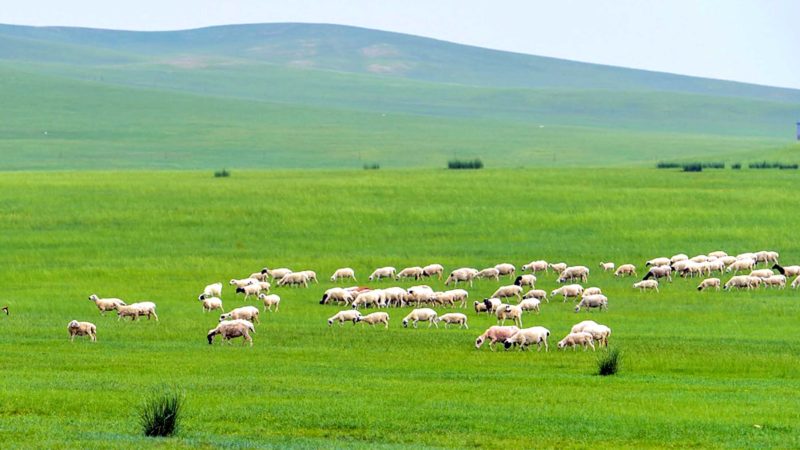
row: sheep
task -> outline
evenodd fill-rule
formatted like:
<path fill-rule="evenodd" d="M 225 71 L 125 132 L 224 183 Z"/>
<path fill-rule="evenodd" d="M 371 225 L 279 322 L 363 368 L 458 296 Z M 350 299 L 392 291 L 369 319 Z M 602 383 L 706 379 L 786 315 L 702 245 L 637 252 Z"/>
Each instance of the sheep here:
<path fill-rule="evenodd" d="M 449 326 L 449 324 L 456 324 L 460 325 L 459 328 L 463 328 L 468 329 L 467 320 L 467 315 L 460 313 L 448 313 L 440 316 L 436 319 L 437 323 L 440 322 L 444 322 L 446 330 Z"/>
<path fill-rule="evenodd" d="M 709 261 L 702 264 L 702 272 L 710 275 L 714 271 L 718 271 L 719 273 L 723 273 L 725 269 L 725 263 L 720 259 Z"/>
<path fill-rule="evenodd" d="M 522 294 L 522 287 L 518 285 L 509 285 L 507 286 L 501 286 L 493 293 L 491 297 L 500 299 L 504 298 L 517 297 L 518 301 L 522 299 L 521 292 Z"/>
<path fill-rule="evenodd" d="M 635 265 L 631 264 L 623 264 L 618 267 L 614 273 L 615 278 L 616 277 L 633 276 L 637 276 L 636 269 Z"/>
<path fill-rule="evenodd" d="M 442 293 L 445 297 L 452 301 L 453 305 L 456 302 L 460 302 L 460 307 L 463 308 L 466 306 L 466 302 L 468 298 L 469 294 L 466 290 L 462 289 L 452 289 L 454 290 L 449 290 Z M 437 302 L 439 297 L 437 296 Z"/>
<path fill-rule="evenodd" d="M 485 301 L 474 301 L 474 307 L 476 314 L 480 314 L 481 312 L 485 312 L 489 313 L 489 308 L 486 304 Z"/>
<path fill-rule="evenodd" d="M 272 285 L 268 282 L 266 281 L 262 281 L 258 283 L 261 288 L 261 291 L 264 293 L 269 293 L 271 286 Z"/>
<path fill-rule="evenodd" d="M 754 270 L 750 272 L 749 276 L 754 277 L 756 277 L 764 279 L 768 278 L 774 275 L 774 271 L 773 273 L 771 269 L 757 269 L 759 270 Z"/>
<path fill-rule="evenodd" d="M 501 304 L 496 309 L 496 316 L 499 324 L 504 325 L 505 321 L 509 319 L 513 320 L 516 326 L 521 327 L 522 325 L 522 315 L 523 311 L 519 305 Z"/>
<path fill-rule="evenodd" d="M 278 311 L 281 299 L 280 296 L 273 294 L 267 295 L 262 293 L 258 295 L 258 299 L 260 299 L 263 303 L 263 310 L 272 312 L 272 306 L 275 306 L 275 312 Z"/>
<path fill-rule="evenodd" d="M 644 280 L 633 284 L 633 288 L 638 289 L 642 292 L 646 290 L 654 290 L 659 293 L 659 282 L 656 280 Z"/>
<path fill-rule="evenodd" d="M 726 252 L 722 251 L 713 251 L 707 254 L 709 255 L 707 256 L 719 258 L 726 257 L 729 255 Z"/>
<path fill-rule="evenodd" d="M 416 267 L 411 267 L 405 268 L 396 274 L 395 279 L 400 280 L 398 279 L 405 278 L 414 278 L 414 280 L 419 280 L 423 275 L 423 268 L 418 266 L 414 266 Z"/>
<path fill-rule="evenodd" d="M 475 276 L 475 278 L 484 279 L 492 279 L 499 280 L 500 274 L 499 270 L 495 268 L 487 268 L 478 272 Z"/>
<path fill-rule="evenodd" d="M 229 282 L 230 285 L 238 288 L 253 284 L 258 284 L 259 280 L 252 278 L 246 278 L 244 279 L 231 279 Z"/>
<path fill-rule="evenodd" d="M 70 337 L 70 342 L 74 342 L 75 336 L 89 336 L 92 342 L 97 342 L 96 333 L 96 327 L 93 323 L 87 322 L 80 322 L 76 320 L 72 320 L 68 325 L 68 330 Z"/>
<path fill-rule="evenodd" d="M 262 273 L 268 274 L 272 277 L 274 281 L 282 279 L 284 276 L 293 272 L 291 269 L 287 268 L 270 269 L 266 267 L 262 269 Z"/>
<path fill-rule="evenodd" d="M 703 263 L 709 261 L 709 256 L 705 255 L 697 255 L 689 259 L 692 261 L 698 263 Z"/>
<path fill-rule="evenodd" d="M 562 262 L 558 263 L 553 263 L 548 265 L 552 270 L 558 274 L 559 274 L 565 270 L 568 266 L 566 263 Z"/>
<path fill-rule="evenodd" d="M 256 307 L 250 306 L 246 306 L 237 308 L 219 316 L 219 321 L 221 322 L 227 320 L 236 320 L 238 319 L 247 320 L 254 323 L 260 323 L 259 316 L 259 311 Z"/>
<path fill-rule="evenodd" d="M 777 286 L 781 289 L 784 289 L 786 285 L 786 277 L 783 275 L 774 275 L 767 278 L 763 278 L 764 285 L 769 287 L 773 286 Z"/>
<path fill-rule="evenodd" d="M 749 252 L 745 252 L 747 253 L 743 253 L 736 255 L 735 259 L 738 260 L 751 259 L 755 261 L 757 257 L 755 253 Z"/>
<path fill-rule="evenodd" d="M 533 261 L 529 263 L 522 266 L 521 270 L 522 272 L 529 271 L 534 273 L 542 271 L 548 272 L 548 266 L 549 266 L 547 262 L 543 260 L 539 260 L 537 261 Z"/>
<path fill-rule="evenodd" d="M 670 263 L 673 264 L 679 261 L 683 261 L 689 259 L 688 255 L 684 254 L 680 253 L 682 254 L 677 254 L 672 256 L 670 259 Z"/>
<path fill-rule="evenodd" d="M 647 280 L 651 278 L 657 279 L 662 278 L 667 278 L 671 283 L 672 279 L 671 275 L 672 271 L 671 266 L 667 265 L 661 266 L 655 266 L 650 268 L 648 272 L 643 278 L 643 280 Z"/>
<path fill-rule="evenodd" d="M 156 307 L 155 303 L 151 302 L 140 302 L 127 305 L 121 305 L 117 307 L 118 321 L 124 317 L 130 316 L 134 322 L 140 316 L 147 316 L 149 321 L 152 315 L 157 322 L 159 320 L 155 311 Z"/>
<path fill-rule="evenodd" d="M 338 321 L 341 327 L 345 321 L 352 321 L 354 325 L 358 322 L 358 318 L 361 317 L 361 313 L 359 311 L 350 309 L 352 310 L 344 310 L 339 312 L 327 320 L 329 326 Z"/>
<path fill-rule="evenodd" d="M 719 257 L 718 260 L 722 262 L 726 267 L 728 266 L 737 260 L 734 256 L 726 256 L 722 257 Z"/>
<path fill-rule="evenodd" d="M 763 284 L 764 280 L 763 278 L 751 276 L 747 276 L 749 284 L 751 289 L 760 287 Z"/>
<path fill-rule="evenodd" d="M 356 281 L 355 273 L 353 269 L 348 267 L 349 268 L 340 268 L 336 270 L 333 274 L 330 279 L 333 283 L 338 280 L 349 279 Z"/>
<path fill-rule="evenodd" d="M 437 319 L 439 315 L 433 309 L 427 308 L 420 308 L 412 310 L 403 320 L 402 323 L 404 328 L 407 328 L 410 321 L 413 321 L 413 327 L 417 329 L 417 323 L 420 321 L 425 321 L 429 322 L 429 329 L 431 325 L 435 325 L 437 329 L 438 327 Z"/>
<path fill-rule="evenodd" d="M 514 345 L 520 345 L 520 351 L 526 350 L 531 344 L 537 344 L 537 352 L 540 352 L 543 343 L 546 352 L 549 351 L 548 341 L 547 341 L 550 334 L 549 330 L 541 326 L 537 326 L 519 330 L 511 336 L 504 340 L 504 346 L 507 351 L 510 348 Z"/>
<path fill-rule="evenodd" d="M 583 293 L 583 287 L 578 284 L 572 284 L 570 285 L 566 285 L 552 291 L 551 290 L 550 296 L 551 298 L 559 295 L 563 295 L 563 302 L 566 302 L 566 299 L 569 297 L 573 298 L 578 297 Z"/>
<path fill-rule="evenodd" d="M 605 325 L 597 324 L 592 324 L 585 327 L 582 331 L 590 334 L 593 338 L 601 347 L 608 347 L 608 339 L 611 333 L 611 329 Z"/>
<path fill-rule="evenodd" d="M 209 345 L 213 345 L 213 340 L 216 335 L 221 335 L 224 341 L 230 343 L 231 339 L 238 337 L 243 337 L 243 345 L 248 342 L 252 348 L 253 342 L 250 332 L 255 333 L 254 325 L 250 322 L 246 320 L 226 320 L 219 323 L 216 328 L 210 330 L 207 334 L 207 338 Z"/>
<path fill-rule="evenodd" d="M 207 312 L 218 309 L 224 311 L 221 298 L 216 297 L 207 297 L 209 298 L 204 298 L 200 300 L 202 302 L 203 312 Z"/>
<path fill-rule="evenodd" d="M 744 259 L 738 259 L 732 263 L 727 267 L 726 272 L 727 273 L 733 272 L 733 275 L 735 275 L 741 270 L 751 270 L 755 267 L 756 263 L 755 259 L 746 258 Z"/>
<path fill-rule="evenodd" d="M 438 275 L 438 279 L 441 280 L 443 276 L 444 269 L 442 265 L 434 263 L 423 267 L 423 277 L 430 277 L 434 275 Z"/>
<path fill-rule="evenodd" d="M 435 293 L 432 288 L 426 285 L 419 285 L 417 286 L 413 286 L 407 289 L 407 294 L 406 299 L 408 303 L 415 302 L 418 307 L 422 303 L 434 303 Z"/>
<path fill-rule="evenodd" d="M 89 295 L 89 300 L 94 302 L 99 310 L 101 315 L 105 315 L 106 312 L 117 309 L 120 306 L 124 306 L 127 304 L 120 299 L 116 298 L 100 298 L 95 294 Z"/>
<path fill-rule="evenodd" d="M 575 308 L 575 312 L 578 313 L 582 308 L 589 309 L 593 308 L 597 308 L 601 311 L 603 310 L 607 310 L 608 306 L 608 300 L 605 295 L 599 294 L 601 295 L 595 295 L 583 297 Z"/>
<path fill-rule="evenodd" d="M 593 345 L 594 338 L 591 333 L 585 332 L 578 332 L 576 333 L 570 333 L 563 339 L 558 343 L 557 348 L 562 349 L 568 347 L 573 347 L 576 351 L 578 346 L 582 346 L 586 352 L 587 346 L 591 347 L 594 352 L 596 350 L 594 344 Z"/>
<path fill-rule="evenodd" d="M 532 289 L 535 288 L 535 284 L 537 281 L 537 276 L 530 274 L 524 274 L 520 275 L 515 279 L 514 284 L 518 286 L 528 286 Z"/>
<path fill-rule="evenodd" d="M 599 325 L 594 321 L 590 320 L 584 320 L 575 325 L 571 328 L 571 333 L 575 333 L 584 331 L 587 327 Z"/>
<path fill-rule="evenodd" d="M 252 278 L 257 280 L 260 281 L 266 281 L 268 274 L 263 270 L 259 272 L 252 273 L 248 278 Z"/>
<path fill-rule="evenodd" d="M 336 287 L 326 290 L 321 299 L 319 304 L 326 304 L 330 301 L 342 302 L 345 304 L 349 304 L 354 300 L 353 294 L 349 291 L 345 289 Z"/>
<path fill-rule="evenodd" d="M 718 291 L 720 290 L 721 282 L 720 278 L 707 278 L 702 281 L 697 287 L 697 291 L 702 291 L 709 288 L 714 287 Z"/>
<path fill-rule="evenodd" d="M 221 298 L 222 288 L 223 286 L 221 282 L 217 282 L 219 283 L 214 283 L 206 286 L 203 291 L 199 296 L 198 299 L 202 301 L 204 298 L 215 297 Z"/>
<path fill-rule="evenodd" d="M 483 304 L 485 305 L 485 310 L 489 313 L 495 313 L 497 309 L 502 303 L 501 299 L 495 298 L 487 298 L 483 300 Z"/>
<path fill-rule="evenodd" d="M 746 289 L 752 289 L 752 283 L 749 276 L 742 275 L 732 276 L 732 278 L 726 282 L 723 288 L 725 290 L 730 290 L 734 288 L 739 289 L 745 288 Z"/>
<path fill-rule="evenodd" d="M 565 282 L 579 279 L 584 282 L 587 282 L 589 273 L 590 271 L 588 267 L 582 266 L 571 266 L 573 267 L 568 267 L 562 272 L 557 280 L 558 283 L 563 283 Z"/>
<path fill-rule="evenodd" d="M 1 310 L 5 312 L 8 317 L 9 313 L 9 309 L 8 306 L 5 306 L 1 308 L 0 309 Z"/>
<path fill-rule="evenodd" d="M 605 272 L 610 271 L 614 271 L 616 266 L 613 262 L 600 262 L 599 267 Z"/>
<path fill-rule="evenodd" d="M 385 295 L 382 290 L 378 289 L 360 293 L 353 301 L 351 305 L 353 309 L 357 309 L 362 306 L 366 307 L 373 306 L 377 306 L 385 304 Z"/>
<path fill-rule="evenodd" d="M 363 316 L 359 315 L 354 322 L 363 322 L 373 326 L 376 324 L 381 323 L 385 324 L 385 328 L 388 328 L 389 324 L 389 314 L 385 312 L 376 312 Z"/>
<path fill-rule="evenodd" d="M 476 338 L 475 346 L 478 350 L 488 338 L 490 341 L 489 346 L 490 350 L 494 351 L 494 344 L 499 341 L 503 342 L 518 332 L 519 328 L 516 326 L 491 326 L 482 334 Z"/>
<path fill-rule="evenodd" d="M 518 305 L 523 311 L 534 311 L 539 314 L 540 310 L 540 300 L 533 298 L 528 298 L 530 299 L 525 299 L 521 301 Z"/>
<path fill-rule="evenodd" d="M 513 278 L 517 268 L 513 265 L 508 263 L 499 263 L 494 268 L 498 270 L 500 275 L 509 275 L 510 278 Z"/>
<path fill-rule="evenodd" d="M 277 286 L 284 286 L 289 285 L 293 287 L 300 285 L 307 288 L 309 279 L 306 273 L 302 272 L 293 272 L 285 275 L 277 282 Z"/>
<path fill-rule="evenodd" d="M 312 270 L 305 270 L 303 271 L 297 272 L 303 274 L 306 276 L 308 282 L 312 282 L 312 280 L 315 284 L 319 284 L 319 283 L 316 272 Z"/>
<path fill-rule="evenodd" d="M 772 267 L 772 269 L 777 270 L 780 274 L 788 277 L 793 276 L 800 276 L 800 265 L 782 266 L 776 263 Z"/>
<path fill-rule="evenodd" d="M 691 260 L 687 260 L 676 264 L 676 268 L 675 270 L 680 276 L 685 277 L 688 275 L 692 277 L 692 278 L 696 275 L 701 275 L 704 270 L 703 264 Z"/>
<path fill-rule="evenodd" d="M 598 287 L 588 287 L 590 288 L 585 288 L 582 294 L 582 296 L 595 295 L 602 294 L 602 290 Z"/>
<path fill-rule="evenodd" d="M 545 290 L 537 289 L 531 289 L 523 295 L 523 300 L 532 298 L 537 299 L 541 301 L 547 301 L 549 304 L 549 300 L 547 296 L 547 292 Z"/>
<path fill-rule="evenodd" d="M 396 273 L 396 268 L 389 266 L 375 269 L 369 277 L 368 276 L 369 281 L 378 281 L 384 278 L 393 278 Z"/>
<path fill-rule="evenodd" d="M 407 302 L 407 298 L 408 294 L 406 290 L 400 287 L 392 287 L 383 289 L 385 300 L 387 305 L 402 306 Z"/>
<path fill-rule="evenodd" d="M 755 253 L 755 258 L 757 262 L 772 263 L 778 263 L 778 259 L 779 255 L 778 252 L 770 251 L 760 251 Z"/>
<path fill-rule="evenodd" d="M 659 257 L 646 261 L 645 267 L 649 267 L 666 266 L 670 265 L 672 262 L 669 258 L 663 257 Z"/>
<path fill-rule="evenodd" d="M 800 276 L 798 276 L 792 281 L 791 285 L 792 289 L 797 289 L 799 286 L 800 288 Z M 6 307 L 6 311 L 7 313 L 7 309 Z"/>
<path fill-rule="evenodd" d="M 246 294 L 243 301 L 247 301 L 250 296 L 258 296 L 261 292 L 261 288 L 260 284 L 256 283 L 256 284 L 247 285 L 242 287 L 237 287 L 235 293 L 235 294 L 242 293 Z"/>

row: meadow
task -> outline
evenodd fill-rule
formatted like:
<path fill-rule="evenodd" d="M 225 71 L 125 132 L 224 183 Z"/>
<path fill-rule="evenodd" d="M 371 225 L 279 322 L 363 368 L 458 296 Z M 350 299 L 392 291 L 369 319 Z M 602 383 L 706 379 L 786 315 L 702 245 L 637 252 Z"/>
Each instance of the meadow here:
<path fill-rule="evenodd" d="M 0 280 L 11 315 L 0 317 L 0 431 L 3 448 L 140 447 L 154 443 L 163 448 L 344 447 L 379 448 L 487 447 L 714 448 L 800 446 L 797 319 L 800 309 L 797 290 L 697 293 L 695 279 L 663 284 L 660 294 L 633 291 L 633 279 L 617 279 L 596 267 L 601 260 L 642 265 L 649 258 L 687 252 L 778 250 L 785 265 L 800 261 L 791 193 L 796 186 L 796 171 L 761 170 L 682 172 L 651 169 L 548 169 L 330 171 L 326 170 L 233 171 L 230 178 L 213 178 L 211 171 L 100 171 L 4 172 L 0 178 Z M 399 324 L 410 308 L 390 309 L 390 329 L 351 325 L 328 327 L 325 321 L 339 308 L 317 304 L 334 268 L 353 266 L 361 284 L 409 287 L 413 282 L 366 283 L 366 275 L 376 267 L 441 263 L 448 269 L 464 266 L 481 268 L 507 261 L 519 266 L 534 259 L 591 266 L 589 285 L 600 286 L 610 299 L 608 312 L 574 314 L 571 304 L 555 300 L 543 305 L 541 315 L 524 315 L 523 326 L 543 325 L 552 331 L 549 353 L 476 350 L 472 342 L 494 319 L 468 311 L 470 329 L 405 329 Z M 206 344 L 205 335 L 218 322 L 215 313 L 204 314 L 196 297 L 206 284 L 245 276 L 266 266 L 316 270 L 321 282 L 306 289 L 273 288 L 283 298 L 279 313 L 264 313 L 251 347 Z M 151 391 L 165 385 L 182 390 L 187 398 L 183 427 L 175 438 L 155 439 L 142 437 L 135 422 L 137 407 Z M 596 377 L 595 352 L 556 351 L 555 344 L 575 322 L 590 318 L 612 327 L 611 345 L 623 351 L 623 365 L 617 376 Z M 156 301 L 161 321 L 118 322 L 114 316 L 101 317 L 88 295 Z M 72 319 L 93 321 L 98 327 L 98 342 L 69 342 L 65 324 Z M 489 295 L 501 282 L 481 281 L 469 289 L 471 301 Z M 226 310 L 244 304 L 227 285 L 222 294 Z M 537 287 L 550 291 L 556 286 L 554 275 L 540 274 Z"/>

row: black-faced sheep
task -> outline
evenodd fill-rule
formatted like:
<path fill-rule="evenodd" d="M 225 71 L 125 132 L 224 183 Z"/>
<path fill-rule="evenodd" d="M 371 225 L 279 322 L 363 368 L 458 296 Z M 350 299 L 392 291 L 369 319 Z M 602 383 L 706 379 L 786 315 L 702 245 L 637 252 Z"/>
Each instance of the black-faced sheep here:
<path fill-rule="evenodd" d="M 205 298 L 214 297 L 221 298 L 222 288 L 223 286 L 221 282 L 217 282 L 219 283 L 214 283 L 206 286 L 203 291 L 199 296 L 198 299 L 202 301 Z"/>
<path fill-rule="evenodd" d="M 773 264 L 772 269 L 776 270 L 782 275 L 789 277 L 796 276 L 800 276 L 800 265 L 782 266 L 778 264 Z"/>
<path fill-rule="evenodd" d="M 346 289 L 335 287 L 327 290 L 323 295 L 319 303 L 322 304 L 326 304 L 330 301 L 334 301 L 338 303 L 350 304 L 354 298 L 352 293 Z"/>
<path fill-rule="evenodd" d="M 352 321 L 354 325 L 357 323 L 359 317 L 361 317 L 361 313 L 359 311 L 350 309 L 352 310 L 344 310 L 339 312 L 327 320 L 328 325 L 331 326 L 334 322 L 338 322 L 341 327 L 345 321 Z"/>
<path fill-rule="evenodd" d="M 363 322 L 373 326 L 376 324 L 381 323 L 385 325 L 385 328 L 388 328 L 389 324 L 389 317 L 388 313 L 384 312 L 375 312 L 364 316 L 359 316 L 356 318 L 356 322 Z"/>
<path fill-rule="evenodd" d="M 714 287 L 719 292 L 721 285 L 721 280 L 718 278 L 707 278 L 702 281 L 697 287 L 697 291 L 702 291 L 709 288 Z"/>
<path fill-rule="evenodd" d="M 241 293 L 245 293 L 244 302 L 251 296 L 258 296 L 261 292 L 261 288 L 260 284 L 256 283 L 257 284 L 252 284 L 241 287 L 236 288 L 235 294 Z"/>
<path fill-rule="evenodd" d="M 528 349 L 529 345 L 536 344 L 537 346 L 537 352 L 541 350 L 542 344 L 546 351 L 549 351 L 548 342 L 548 338 L 550 334 L 549 330 L 541 326 L 537 326 L 519 330 L 511 336 L 503 341 L 506 351 L 514 345 L 519 345 L 520 351 Z"/>
<path fill-rule="evenodd" d="M 520 275 L 515 279 L 514 284 L 518 286 L 528 286 L 532 289 L 535 288 L 535 284 L 537 281 L 537 276 L 530 274 L 524 274 Z"/>
<path fill-rule="evenodd" d="M 661 266 L 654 266 L 650 268 L 648 272 L 643 278 L 643 280 L 647 280 L 651 278 L 657 279 L 662 278 L 667 278 L 671 283 L 672 279 L 671 275 L 672 271 L 671 266 L 667 265 L 663 265 Z"/>
<path fill-rule="evenodd" d="M 655 267 L 660 266 L 670 265 L 672 262 L 669 258 L 663 257 L 659 257 L 646 261 L 646 267 L 650 267 L 651 266 Z"/>

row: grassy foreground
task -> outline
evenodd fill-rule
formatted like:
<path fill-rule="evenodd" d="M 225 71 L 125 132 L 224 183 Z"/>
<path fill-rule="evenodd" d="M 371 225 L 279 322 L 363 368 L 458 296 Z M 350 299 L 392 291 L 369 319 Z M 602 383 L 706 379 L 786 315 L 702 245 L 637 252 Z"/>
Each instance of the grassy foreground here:
<path fill-rule="evenodd" d="M 0 282 L 12 315 L 0 317 L 0 430 L 4 447 L 141 447 L 153 440 L 141 437 L 136 425 L 137 407 L 153 389 L 166 384 L 186 391 L 186 419 L 179 437 L 155 440 L 163 447 L 546 447 L 798 447 L 800 414 L 797 335 L 798 292 L 773 290 L 750 293 L 697 293 L 695 280 L 677 280 L 657 294 L 641 294 L 596 266 L 602 260 L 642 265 L 646 259 L 683 252 L 778 250 L 785 265 L 800 262 L 794 205 L 787 195 L 798 183 L 791 171 L 731 171 L 690 174 L 650 169 L 590 170 L 548 170 L 420 171 L 234 171 L 232 178 L 214 179 L 209 172 L 111 172 L 3 173 L 0 177 Z M 399 324 L 409 309 L 391 310 L 390 330 L 348 325 L 329 329 L 324 321 L 339 309 L 316 304 L 334 268 L 351 265 L 363 283 L 370 270 L 383 265 L 406 266 L 440 262 L 448 269 L 463 266 L 485 267 L 501 262 L 524 263 L 539 258 L 591 266 L 590 286 L 600 286 L 611 300 L 608 313 L 572 313 L 572 306 L 556 301 L 544 305 L 540 316 L 525 315 L 524 326 L 543 325 L 552 331 L 550 353 L 475 351 L 472 341 L 494 320 L 469 312 L 470 330 L 404 329 Z M 253 347 L 206 345 L 205 333 L 216 324 L 216 314 L 203 314 L 196 297 L 205 284 L 246 276 L 264 266 L 316 270 L 323 282 L 308 289 L 274 289 L 283 299 L 280 312 L 262 316 Z M 623 351 L 622 372 L 612 377 L 594 376 L 596 354 L 555 350 L 555 344 L 575 322 L 590 317 L 613 328 L 612 344 Z M 100 316 L 87 297 L 91 294 L 157 302 L 160 322 L 131 323 Z M 72 319 L 93 321 L 98 327 L 98 343 L 68 341 L 65 324 Z M 485 280 L 469 290 L 472 299 L 489 295 L 499 283 Z M 227 286 L 223 293 L 226 310 L 244 304 Z M 555 288 L 553 275 L 541 275 L 537 288 Z"/>

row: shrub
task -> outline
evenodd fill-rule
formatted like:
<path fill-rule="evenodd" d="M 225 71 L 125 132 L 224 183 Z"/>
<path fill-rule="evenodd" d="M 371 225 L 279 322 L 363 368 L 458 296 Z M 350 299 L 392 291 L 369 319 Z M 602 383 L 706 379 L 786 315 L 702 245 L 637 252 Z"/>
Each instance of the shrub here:
<path fill-rule="evenodd" d="M 618 372 L 621 361 L 621 353 L 617 348 L 613 348 L 599 355 L 597 361 L 598 375 L 603 376 L 613 375 Z"/>
<path fill-rule="evenodd" d="M 472 160 L 463 160 L 453 159 L 448 162 L 448 169 L 482 169 L 484 166 L 482 162 L 479 158 Z"/>
<path fill-rule="evenodd" d="M 675 162 L 658 162 L 656 167 L 659 169 L 663 169 L 680 168 L 682 164 Z"/>
<path fill-rule="evenodd" d="M 791 164 L 787 164 L 778 162 L 771 162 L 763 161 L 761 162 L 749 163 L 748 167 L 752 169 L 775 169 L 773 168 L 782 169 L 798 169 L 798 163 Z"/>
<path fill-rule="evenodd" d="M 658 162 L 656 166 L 659 169 L 664 169 L 681 168 L 687 172 L 693 172 L 702 171 L 702 169 L 725 169 L 725 162 L 687 162 L 683 163 L 673 162 Z"/>
<path fill-rule="evenodd" d="M 154 437 L 159 436 L 166 437 L 171 436 L 177 432 L 180 420 L 180 414 L 183 401 L 183 397 L 181 393 L 175 390 L 164 389 L 153 394 L 142 404 L 139 413 L 139 422 L 143 432 L 147 436 Z"/>
<path fill-rule="evenodd" d="M 736 170 L 740 170 L 741 168 L 741 163 L 733 163 L 731 166 L 732 169 Z"/>
<path fill-rule="evenodd" d="M 223 170 L 215 171 L 214 173 L 214 177 L 228 177 L 230 176 L 230 172 L 225 169 L 221 169 Z"/>
<path fill-rule="evenodd" d="M 700 172 L 704 169 L 703 168 L 702 164 L 696 163 L 693 163 L 689 164 L 685 164 L 682 166 L 684 172 Z"/>
<path fill-rule="evenodd" d="M 363 166 L 364 170 L 376 170 L 380 169 L 380 164 L 378 163 L 365 163 Z"/>

